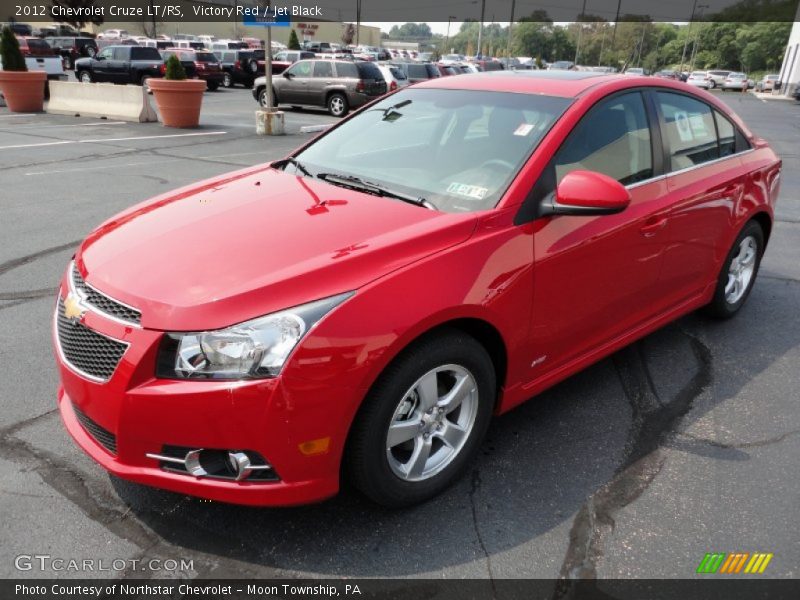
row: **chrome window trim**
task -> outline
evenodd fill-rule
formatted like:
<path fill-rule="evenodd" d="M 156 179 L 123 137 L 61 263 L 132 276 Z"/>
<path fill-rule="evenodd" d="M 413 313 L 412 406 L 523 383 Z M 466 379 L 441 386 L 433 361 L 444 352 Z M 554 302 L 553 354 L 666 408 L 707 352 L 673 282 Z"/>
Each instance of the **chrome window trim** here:
<path fill-rule="evenodd" d="M 633 189 L 640 186 L 658 181 L 676 175 L 681 174 L 721 162 L 733 158 L 742 156 L 755 151 L 754 147 L 749 149 L 723 157 L 709 161 L 696 165 L 675 171 L 671 171 L 667 173 L 630 184 L 625 186 L 626 189 Z"/>
<path fill-rule="evenodd" d="M 54 312 L 53 325 L 53 331 L 55 340 L 55 344 L 58 355 L 63 364 L 76 374 L 83 378 L 96 383 L 103 384 L 107 383 L 114 375 L 120 363 L 130 347 L 130 343 L 99 332 L 84 325 L 83 326 L 96 334 L 126 346 L 122 354 L 114 369 L 108 378 L 104 379 L 85 372 L 70 362 L 63 353 L 58 328 L 58 322 L 59 302 L 64 301 L 60 292 L 57 297 L 56 307 Z"/>
<path fill-rule="evenodd" d="M 71 261 L 70 263 L 68 280 L 69 290 L 75 294 L 83 300 L 83 304 L 89 310 L 110 320 L 123 325 L 133 327 L 138 329 L 142 329 L 141 324 L 121 319 L 102 310 L 94 304 L 90 303 L 80 290 L 76 289 L 74 284 L 75 262 Z M 99 290 L 84 280 L 83 284 L 98 294 L 106 297 L 118 304 L 136 312 L 141 316 L 141 310 L 128 304 L 118 300 L 112 296 Z"/>

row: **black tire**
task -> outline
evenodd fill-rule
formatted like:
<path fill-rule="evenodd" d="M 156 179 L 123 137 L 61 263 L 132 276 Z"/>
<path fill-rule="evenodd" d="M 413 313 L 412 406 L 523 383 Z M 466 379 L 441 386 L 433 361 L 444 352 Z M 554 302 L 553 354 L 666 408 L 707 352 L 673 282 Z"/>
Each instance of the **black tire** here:
<path fill-rule="evenodd" d="M 78 71 L 76 74 L 76 79 L 83 83 L 92 83 L 94 79 L 89 71 Z"/>
<path fill-rule="evenodd" d="M 219 87 L 219 83 L 217 82 L 207 81 L 207 89 L 210 91 L 217 91 Z"/>
<path fill-rule="evenodd" d="M 248 63 L 248 67 L 251 73 L 255 75 L 257 74 L 259 69 L 258 62 L 256 59 L 251 59 Z"/>
<path fill-rule="evenodd" d="M 346 96 L 340 93 L 332 93 L 327 100 L 327 109 L 332 116 L 340 118 L 346 116 L 349 111 L 349 105 Z"/>
<path fill-rule="evenodd" d="M 233 78 L 232 78 L 231 74 L 226 72 L 223 76 L 223 80 L 222 83 L 225 88 L 233 88 L 234 86 Z"/>
<path fill-rule="evenodd" d="M 716 85 L 715 81 L 711 80 L 709 83 L 709 89 L 715 89 Z"/>
<path fill-rule="evenodd" d="M 715 318 L 726 319 L 733 317 L 741 308 L 747 300 L 756 280 L 765 245 L 764 233 L 760 224 L 755 221 L 749 221 L 742 229 L 733 244 L 724 262 L 718 278 L 716 289 L 712 301 L 702 309 L 704 313 Z M 741 252 L 743 242 L 750 237 L 755 243 L 756 247 L 752 274 L 747 283 L 743 292 L 734 302 L 730 301 L 726 291 L 731 273 L 731 266 L 733 262 Z"/>
<path fill-rule="evenodd" d="M 379 504 L 391 507 L 410 506 L 427 500 L 441 492 L 461 477 L 473 461 L 487 430 L 494 407 L 496 394 L 496 377 L 492 361 L 484 347 L 472 337 L 458 330 L 446 330 L 427 337 L 412 345 L 389 365 L 373 386 L 355 418 L 347 443 L 344 467 L 346 475 L 356 488 Z M 409 389 L 424 375 L 433 369 L 445 365 L 456 365 L 466 370 L 473 376 L 477 391 L 476 410 L 473 424 L 462 446 L 442 469 L 419 481 L 407 481 L 393 472 L 387 453 L 387 436 L 399 405 Z"/>
<path fill-rule="evenodd" d="M 260 106 L 265 109 L 267 108 L 266 88 L 262 88 L 258 94 L 258 101 Z M 273 89 L 273 108 L 278 107 L 278 102 L 277 95 Z"/>

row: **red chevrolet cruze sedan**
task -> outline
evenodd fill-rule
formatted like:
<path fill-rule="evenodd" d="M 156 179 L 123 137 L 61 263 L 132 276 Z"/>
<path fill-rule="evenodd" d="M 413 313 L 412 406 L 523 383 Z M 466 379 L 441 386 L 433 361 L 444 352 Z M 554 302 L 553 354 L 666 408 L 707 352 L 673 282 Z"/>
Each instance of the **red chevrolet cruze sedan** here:
<path fill-rule="evenodd" d="M 62 280 L 54 318 L 54 338 L 61 378 L 58 400 L 64 423 L 79 445 L 108 471 L 128 480 L 221 501 L 257 505 L 286 505 L 318 501 L 336 494 L 343 476 L 376 502 L 397 507 L 429 499 L 461 475 L 475 456 L 492 416 L 509 410 L 566 377 L 678 317 L 701 307 L 719 317 L 732 317 L 748 299 L 771 231 L 782 165 L 774 152 L 715 97 L 672 80 L 565 71 L 488 73 L 437 79 L 389 95 L 355 113 L 284 160 L 245 169 L 170 192 L 131 208 L 101 225 L 82 243 Z"/>

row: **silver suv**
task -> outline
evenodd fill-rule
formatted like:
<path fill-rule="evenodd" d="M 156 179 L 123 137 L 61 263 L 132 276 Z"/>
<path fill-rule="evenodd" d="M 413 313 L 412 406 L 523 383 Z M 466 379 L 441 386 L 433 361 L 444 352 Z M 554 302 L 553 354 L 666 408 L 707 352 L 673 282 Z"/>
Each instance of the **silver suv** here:
<path fill-rule="evenodd" d="M 369 62 L 356 62 L 340 60 L 300 60 L 277 76 L 273 77 L 274 106 L 280 105 L 325 107 L 335 117 L 344 117 L 351 108 L 356 108 L 387 92 L 386 82 L 377 66 Z M 267 107 L 266 88 L 266 77 L 260 77 L 255 82 L 253 90 L 254 97 L 262 107 Z"/>
<path fill-rule="evenodd" d="M 723 85 L 726 79 L 731 72 L 726 70 L 709 70 L 707 74 L 709 81 L 709 87 L 712 89 Z"/>

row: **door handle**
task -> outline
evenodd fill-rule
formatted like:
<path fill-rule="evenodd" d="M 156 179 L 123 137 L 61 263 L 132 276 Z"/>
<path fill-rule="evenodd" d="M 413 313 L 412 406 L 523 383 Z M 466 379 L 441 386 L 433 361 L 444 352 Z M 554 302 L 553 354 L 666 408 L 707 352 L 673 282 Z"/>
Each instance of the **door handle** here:
<path fill-rule="evenodd" d="M 646 237 L 651 237 L 665 227 L 669 219 L 665 216 L 663 217 L 654 217 L 647 219 L 644 225 L 640 228 L 640 232 Z"/>

